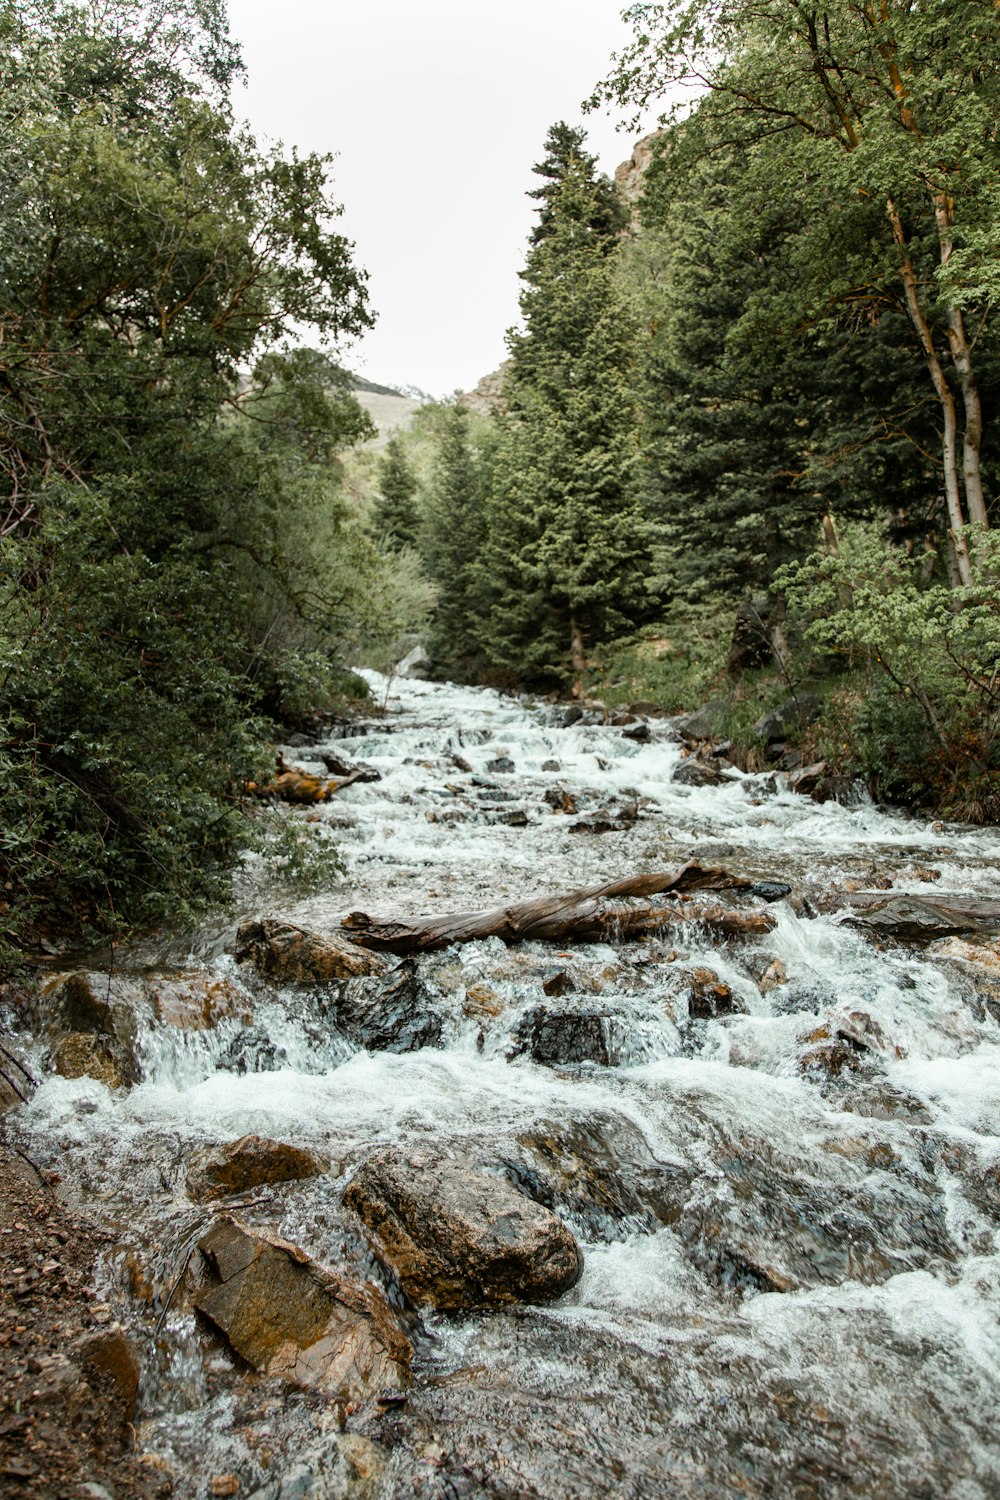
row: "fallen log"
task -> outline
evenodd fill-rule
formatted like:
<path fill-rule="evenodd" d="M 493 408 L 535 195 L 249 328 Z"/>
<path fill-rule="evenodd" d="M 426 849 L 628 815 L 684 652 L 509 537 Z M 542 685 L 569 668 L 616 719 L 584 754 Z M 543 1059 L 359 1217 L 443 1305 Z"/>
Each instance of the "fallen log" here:
<path fill-rule="evenodd" d="M 497 936 L 508 945 L 529 940 L 564 943 L 633 940 L 682 923 L 700 922 L 726 936 L 759 934 L 772 930 L 776 919 L 767 911 L 731 911 L 717 904 L 701 906 L 681 901 L 682 892 L 746 888 L 751 882 L 726 871 L 690 863 L 676 871 L 645 874 L 599 886 L 485 911 L 412 919 L 380 918 L 356 911 L 343 918 L 342 927 L 356 946 L 401 955 L 438 950 L 453 945 Z M 653 903 L 648 898 L 665 894 L 675 897 L 669 903 Z"/>

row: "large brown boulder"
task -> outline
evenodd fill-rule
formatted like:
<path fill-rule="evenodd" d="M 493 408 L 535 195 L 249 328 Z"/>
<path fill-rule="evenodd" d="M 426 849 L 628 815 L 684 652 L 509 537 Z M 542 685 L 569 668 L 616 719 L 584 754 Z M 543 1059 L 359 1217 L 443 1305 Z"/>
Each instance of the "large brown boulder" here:
<path fill-rule="evenodd" d="M 344 1202 L 360 1216 L 409 1297 L 416 1303 L 445 1309 L 550 1301 L 576 1283 L 583 1268 L 583 1256 L 572 1234 L 554 1213 L 520 1194 L 506 1178 L 427 1150 L 403 1151 L 390 1147 L 374 1153 L 361 1166 L 344 1194 Z"/>
<path fill-rule="evenodd" d="M 65 1077 L 92 1076 L 113 1088 L 136 1083 L 140 1072 L 136 1054 L 137 1010 L 144 1002 L 141 983 L 97 971 L 80 971 L 52 976 L 39 989 L 39 1010 L 42 1032 L 53 1053 L 55 1069 Z"/>
<path fill-rule="evenodd" d="M 196 1154 L 187 1173 L 186 1184 L 188 1195 L 197 1201 L 216 1199 L 262 1186 L 321 1175 L 329 1170 L 329 1164 L 316 1154 L 296 1146 L 251 1134 L 229 1143 L 208 1148 Z"/>
<path fill-rule="evenodd" d="M 235 955 L 238 962 L 251 961 L 263 976 L 283 984 L 322 984 L 364 975 L 380 975 L 386 972 L 390 961 L 339 936 L 318 934 L 277 919 L 264 918 L 244 922 L 237 931 Z"/>
<path fill-rule="evenodd" d="M 296 1386 L 320 1390 L 336 1398 L 356 1402 L 407 1387 L 412 1353 L 410 1343 L 383 1295 L 373 1286 L 361 1287 L 324 1268 L 291 1243 L 245 1227 L 233 1218 L 223 1217 L 198 1243 L 213 1282 L 194 1297 L 196 1310 L 223 1335 L 232 1349 L 255 1369 Z"/>
<path fill-rule="evenodd" d="M 208 969 L 146 974 L 144 984 L 148 998 L 160 1022 L 188 1030 L 213 1029 L 222 1020 L 235 1019 L 248 1024 L 252 1018 L 252 1008 L 249 997 L 234 980 Z"/>

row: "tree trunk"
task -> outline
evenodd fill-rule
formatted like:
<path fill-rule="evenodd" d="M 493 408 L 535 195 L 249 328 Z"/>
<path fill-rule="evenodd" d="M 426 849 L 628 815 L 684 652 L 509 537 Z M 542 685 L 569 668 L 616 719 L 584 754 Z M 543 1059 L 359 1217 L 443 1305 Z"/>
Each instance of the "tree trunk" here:
<path fill-rule="evenodd" d="M 909 316 L 919 339 L 929 373 L 942 410 L 942 457 L 945 491 L 950 530 L 962 583 L 972 584 L 972 571 L 963 529 L 966 523 L 962 508 L 958 474 L 958 428 L 955 401 L 938 356 L 932 333 L 920 303 L 916 277 L 908 251 L 905 230 L 899 213 L 891 197 L 886 197 L 886 206 L 895 242 L 904 253 L 900 269 Z"/>
<path fill-rule="evenodd" d="M 683 922 L 699 922 L 724 935 L 759 934 L 772 930 L 775 920 L 767 911 L 726 909 L 719 905 L 700 906 L 679 900 L 682 891 L 745 888 L 750 882 L 725 871 L 689 863 L 677 871 L 641 875 L 604 885 L 478 913 L 462 913 L 415 919 L 378 918 L 359 911 L 344 917 L 341 929 L 354 945 L 402 956 L 495 936 L 509 944 L 531 940 L 558 942 L 626 941 L 642 937 Z M 665 894 L 679 898 L 666 903 L 653 903 L 644 898 Z M 620 904 L 631 898 L 643 898 L 641 906 Z"/>
<path fill-rule="evenodd" d="M 985 527 L 989 526 L 982 483 L 980 457 L 983 428 L 982 407 L 973 368 L 971 349 L 960 308 L 948 308 L 947 313 L 947 337 L 964 404 L 963 457 L 963 477 L 969 520 Z M 941 191 L 932 191 L 942 268 L 949 263 L 953 250 L 952 226 L 953 210 L 950 199 Z"/>
<path fill-rule="evenodd" d="M 580 698 L 583 694 L 583 678 L 586 667 L 586 662 L 582 632 L 574 613 L 570 616 L 570 640 L 571 662 L 573 674 L 573 682 L 571 690 L 573 697 Z"/>

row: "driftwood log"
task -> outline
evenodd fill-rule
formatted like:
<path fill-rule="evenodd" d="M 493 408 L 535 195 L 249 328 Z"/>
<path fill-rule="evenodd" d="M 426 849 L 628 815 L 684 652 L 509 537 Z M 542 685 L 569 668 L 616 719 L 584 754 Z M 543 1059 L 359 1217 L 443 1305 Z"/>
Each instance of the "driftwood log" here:
<path fill-rule="evenodd" d="M 380 918 L 356 911 L 343 918 L 342 927 L 353 945 L 403 956 L 495 936 L 508 944 L 531 940 L 557 942 L 627 941 L 644 937 L 680 923 L 701 923 L 726 936 L 763 934 L 774 928 L 775 918 L 767 911 L 730 910 L 717 903 L 701 905 L 681 899 L 684 892 L 746 888 L 751 882 L 726 871 L 690 863 L 676 871 L 645 874 L 602 885 L 490 910 L 412 919 Z M 666 902 L 650 899 L 666 895 Z"/>

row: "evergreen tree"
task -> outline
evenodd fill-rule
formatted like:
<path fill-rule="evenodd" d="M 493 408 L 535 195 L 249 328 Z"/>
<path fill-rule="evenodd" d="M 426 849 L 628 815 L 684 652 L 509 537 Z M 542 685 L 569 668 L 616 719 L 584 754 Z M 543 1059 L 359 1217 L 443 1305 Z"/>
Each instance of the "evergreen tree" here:
<path fill-rule="evenodd" d="M 392 434 L 379 464 L 379 487 L 373 514 L 374 525 L 379 534 L 397 547 L 415 546 L 418 539 L 420 520 L 416 499 L 418 480 L 408 459 L 403 441 L 398 434 Z"/>
<path fill-rule="evenodd" d="M 648 546 L 638 495 L 638 463 L 634 390 L 636 327 L 615 275 L 622 211 L 611 212 L 611 184 L 596 175 L 593 158 L 582 151 L 578 134 L 558 125 L 549 135 L 549 155 L 538 171 L 544 178 L 539 228 L 528 254 L 521 300 L 524 328 L 508 335 L 511 360 L 505 385 L 506 410 L 501 419 L 487 542 L 479 575 L 490 604 L 487 651 L 494 662 L 549 679 L 580 678 L 589 647 L 627 628 L 647 606 Z"/>
<path fill-rule="evenodd" d="M 484 543 L 486 528 L 485 499 L 488 452 L 474 434 L 475 420 L 467 408 L 456 404 L 442 407 L 437 415 L 433 468 L 425 502 L 420 551 L 438 594 L 429 643 L 431 656 L 436 665 L 466 679 L 475 675 L 483 662 L 481 639 L 483 606 L 478 560 Z"/>

